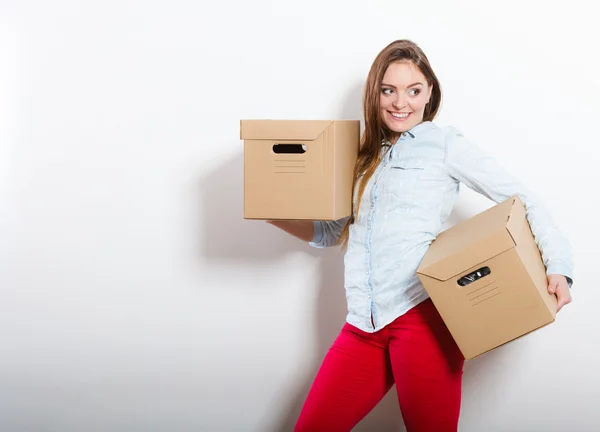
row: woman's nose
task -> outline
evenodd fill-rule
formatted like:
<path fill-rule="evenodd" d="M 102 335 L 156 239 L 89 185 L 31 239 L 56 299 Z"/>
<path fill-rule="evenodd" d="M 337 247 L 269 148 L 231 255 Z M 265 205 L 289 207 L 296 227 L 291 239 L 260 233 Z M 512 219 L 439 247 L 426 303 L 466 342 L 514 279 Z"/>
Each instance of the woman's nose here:
<path fill-rule="evenodd" d="M 399 94 L 398 93 L 395 99 L 394 98 L 393 104 L 394 108 L 399 109 L 400 109 L 406 106 L 406 102 L 404 98 Z"/>

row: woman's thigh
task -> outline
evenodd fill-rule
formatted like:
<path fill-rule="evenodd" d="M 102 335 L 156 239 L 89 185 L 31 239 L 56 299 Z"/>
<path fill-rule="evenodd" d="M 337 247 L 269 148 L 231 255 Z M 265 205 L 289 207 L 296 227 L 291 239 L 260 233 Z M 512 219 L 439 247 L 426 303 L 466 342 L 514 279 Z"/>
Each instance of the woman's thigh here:
<path fill-rule="evenodd" d="M 400 407 L 407 432 L 420 431 L 453 432 L 457 431 L 461 403 L 462 381 L 464 358 L 446 326 L 429 298 L 390 325 L 390 356 Z"/>
<path fill-rule="evenodd" d="M 365 333 L 350 324 L 346 324 L 327 353 L 312 385 L 295 428 L 296 432 L 307 431 L 348 432 L 370 412 L 389 390 L 393 384 L 393 377 L 386 343 L 382 341 L 380 335 Z"/>

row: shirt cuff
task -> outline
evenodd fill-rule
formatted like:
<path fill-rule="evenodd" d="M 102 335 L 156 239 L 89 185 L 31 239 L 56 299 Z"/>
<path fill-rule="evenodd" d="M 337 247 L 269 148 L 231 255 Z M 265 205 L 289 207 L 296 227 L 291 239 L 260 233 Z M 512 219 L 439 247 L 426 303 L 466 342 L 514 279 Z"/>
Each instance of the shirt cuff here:
<path fill-rule="evenodd" d="M 323 248 L 326 246 L 323 242 L 324 238 L 323 231 L 323 227 L 321 221 L 314 221 L 313 223 L 314 229 L 314 233 L 312 241 L 309 242 L 309 245 L 316 248 Z"/>
<path fill-rule="evenodd" d="M 547 275 L 554 274 L 564 275 L 567 280 L 569 287 L 571 287 L 573 283 L 572 272 L 569 266 L 559 263 L 553 263 L 548 266 L 547 271 Z"/>

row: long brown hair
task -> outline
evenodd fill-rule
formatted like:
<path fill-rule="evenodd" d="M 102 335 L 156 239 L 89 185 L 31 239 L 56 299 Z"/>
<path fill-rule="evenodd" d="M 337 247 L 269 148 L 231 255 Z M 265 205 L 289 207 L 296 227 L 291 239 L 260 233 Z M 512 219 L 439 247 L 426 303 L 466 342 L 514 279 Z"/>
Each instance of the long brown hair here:
<path fill-rule="evenodd" d="M 426 56 L 417 44 L 409 40 L 396 40 L 388 45 L 377 55 L 368 74 L 364 89 L 363 106 L 365 129 L 361 139 L 360 148 L 354 172 L 353 189 L 359 184 L 355 210 L 353 201 L 352 214 L 341 233 L 338 243 L 346 247 L 348 240 L 350 225 L 354 223 L 366 185 L 381 161 L 381 146 L 383 140 L 391 140 L 395 138 L 394 133 L 388 129 L 382 121 L 380 106 L 381 84 L 386 71 L 390 64 L 401 61 L 409 61 L 419 68 L 432 88 L 431 97 L 424 111 L 423 121 L 432 121 L 438 112 L 441 102 L 441 90 L 439 82 Z"/>

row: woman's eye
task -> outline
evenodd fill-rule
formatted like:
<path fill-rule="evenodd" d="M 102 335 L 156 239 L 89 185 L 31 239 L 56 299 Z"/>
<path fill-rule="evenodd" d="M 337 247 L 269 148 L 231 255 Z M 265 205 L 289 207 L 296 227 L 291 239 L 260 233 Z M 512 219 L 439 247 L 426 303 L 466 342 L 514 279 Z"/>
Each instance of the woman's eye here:
<path fill-rule="evenodd" d="M 382 93 L 388 95 L 392 93 L 393 91 L 392 89 L 388 88 L 383 88 L 382 91 Z"/>
<path fill-rule="evenodd" d="M 413 96 L 417 96 L 420 92 L 420 90 L 418 89 L 411 89 L 409 92 L 410 95 Z"/>

